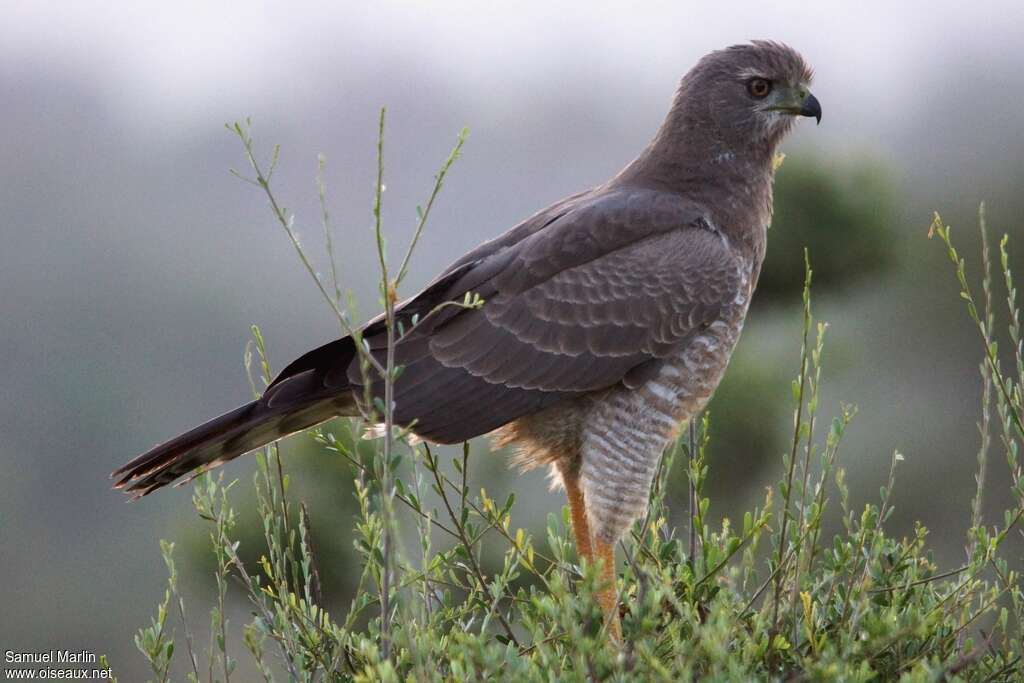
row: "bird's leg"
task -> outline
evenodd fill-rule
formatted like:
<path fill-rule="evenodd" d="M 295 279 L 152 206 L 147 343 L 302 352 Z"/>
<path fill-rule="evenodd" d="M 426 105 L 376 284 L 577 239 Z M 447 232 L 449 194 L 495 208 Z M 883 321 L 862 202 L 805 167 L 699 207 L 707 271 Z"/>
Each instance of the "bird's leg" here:
<path fill-rule="evenodd" d="M 614 549 L 614 545 L 592 538 L 583 494 L 578 474 L 562 471 L 563 480 L 569 504 L 573 529 L 576 541 L 578 555 L 592 566 L 600 564 L 601 568 L 600 586 L 597 593 L 597 599 L 608 624 L 609 632 L 617 643 L 621 638 L 621 630 L 619 622 Z"/>
<path fill-rule="evenodd" d="M 573 531 L 575 536 L 577 552 L 581 559 L 585 558 L 589 564 L 594 564 L 594 559 L 592 548 L 592 540 L 582 490 L 579 479 L 578 473 L 570 474 L 563 472 L 563 480 L 569 504 Z"/>
<path fill-rule="evenodd" d="M 603 611 L 608 627 L 608 631 L 615 642 L 621 642 L 621 629 L 619 617 L 617 586 L 616 581 L 617 577 L 615 559 L 614 544 L 605 542 L 597 537 L 594 541 L 596 559 L 600 561 L 601 570 L 600 581 L 601 585 L 597 593 L 597 599 Z"/>

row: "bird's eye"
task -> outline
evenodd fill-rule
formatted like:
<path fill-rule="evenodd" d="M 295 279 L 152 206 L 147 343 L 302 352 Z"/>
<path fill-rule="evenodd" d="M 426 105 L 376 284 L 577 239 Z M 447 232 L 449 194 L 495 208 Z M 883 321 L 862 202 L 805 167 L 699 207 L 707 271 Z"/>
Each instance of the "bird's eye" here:
<path fill-rule="evenodd" d="M 763 78 L 752 78 L 747 83 L 747 89 L 750 95 L 759 99 L 766 97 L 772 91 L 772 82 Z"/>

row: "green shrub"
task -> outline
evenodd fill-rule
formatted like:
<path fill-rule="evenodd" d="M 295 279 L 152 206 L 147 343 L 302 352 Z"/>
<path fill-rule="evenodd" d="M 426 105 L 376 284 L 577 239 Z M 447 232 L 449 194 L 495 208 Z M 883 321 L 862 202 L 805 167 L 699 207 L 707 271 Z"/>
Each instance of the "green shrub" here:
<path fill-rule="evenodd" d="M 816 271 L 821 275 L 816 280 L 818 292 L 851 286 L 860 278 L 879 275 L 896 261 L 900 241 L 894 238 L 898 217 L 897 205 L 893 193 L 893 180 L 881 165 L 865 160 L 850 161 L 812 160 L 795 155 L 787 159 L 775 186 L 775 210 L 769 235 L 769 247 L 758 283 L 757 306 L 793 301 L 800 293 L 803 248 L 815 256 Z"/>
<path fill-rule="evenodd" d="M 826 326 L 814 320 L 811 307 L 811 268 L 805 256 L 800 364 L 791 388 L 793 427 L 779 482 L 739 524 L 712 525 L 706 489 L 709 416 L 694 420 L 665 454 L 652 489 L 650 509 L 621 546 L 625 559 L 618 579 L 624 642 L 610 642 L 595 598 L 595 568 L 578 564 L 568 525 L 568 510 L 549 516 L 545 535 L 537 539 L 513 524 L 514 496 L 502 502 L 468 486 L 468 446 L 448 465 L 429 445 L 413 443 L 396 427 L 374 442 L 361 439 L 362 424 L 346 420 L 338 430 L 313 430 L 318 444 L 352 469 L 358 509 L 354 525 L 359 587 L 347 612 L 332 615 L 325 607 L 312 528 L 327 530 L 339 520 L 311 518 L 296 497 L 275 446 L 260 451 L 254 485 L 264 545 L 257 561 L 240 558 L 236 517 L 222 473 L 199 478 L 193 504 L 210 529 L 217 587 L 209 644 L 201 654 L 188 630 L 171 543 L 160 543 L 171 579 L 152 626 L 141 629 L 136 641 L 158 680 L 168 680 L 173 655 L 185 649 L 188 680 L 229 681 L 244 647 L 263 679 L 384 681 L 459 680 L 693 680 L 994 681 L 1019 679 L 1022 673 L 1020 633 L 1024 607 L 1018 576 L 1006 559 L 1008 540 L 1018 534 L 1024 503 L 1017 453 L 1022 431 L 1022 363 L 1018 311 L 1004 237 L 999 252 L 1008 305 L 1012 372 L 1004 372 L 994 337 L 992 266 L 985 246 L 983 299 L 976 302 L 947 228 L 936 218 L 931 230 L 944 242 L 961 284 L 962 295 L 983 342 L 982 446 L 965 565 L 947 569 L 935 566 L 928 549 L 928 530 L 919 524 L 911 537 L 894 538 L 885 531 L 901 455 L 894 453 L 877 502 L 860 504 L 847 488 L 839 457 L 843 434 L 856 409 L 841 405 L 831 421 L 821 415 L 819 396 Z M 250 180 L 266 192 L 273 210 L 345 331 L 355 327 L 348 322 L 334 268 L 331 282 L 322 282 L 291 232 L 291 217 L 279 207 L 255 158 L 248 125 L 235 125 L 256 176 Z M 992 431 L 999 436 L 1016 504 L 995 527 L 982 524 L 981 511 Z M 380 170 L 375 206 L 383 308 L 392 322 L 397 288 L 447 171 L 461 147 L 462 137 L 438 176 L 397 275 L 389 277 L 380 222 Z M 672 467 L 683 468 L 690 489 L 688 523 L 681 533 L 669 526 L 665 492 Z M 254 616 L 237 637 L 224 616 L 231 577 L 239 581 Z M 397 512 L 414 521 L 416 552 L 401 552 Z M 822 519 L 828 507 L 837 508 L 843 525 L 831 539 L 824 537 Z M 174 610 L 183 622 L 185 647 L 176 647 L 165 621 Z M 264 383 L 271 378 L 261 336 L 253 330 Z M 371 371 L 392 382 L 398 369 L 389 364 Z M 391 423 L 387 404 L 382 403 L 372 421 Z M 330 255 L 330 232 L 325 209 L 324 226 Z"/>

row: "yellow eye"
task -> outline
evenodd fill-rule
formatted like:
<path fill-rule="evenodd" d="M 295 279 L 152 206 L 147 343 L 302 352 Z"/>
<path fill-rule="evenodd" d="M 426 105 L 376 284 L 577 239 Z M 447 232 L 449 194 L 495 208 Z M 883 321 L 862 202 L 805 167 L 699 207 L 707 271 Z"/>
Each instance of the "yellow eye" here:
<path fill-rule="evenodd" d="M 763 78 L 753 78 L 748 81 L 747 88 L 750 95 L 759 99 L 766 97 L 772 91 L 772 82 Z"/>

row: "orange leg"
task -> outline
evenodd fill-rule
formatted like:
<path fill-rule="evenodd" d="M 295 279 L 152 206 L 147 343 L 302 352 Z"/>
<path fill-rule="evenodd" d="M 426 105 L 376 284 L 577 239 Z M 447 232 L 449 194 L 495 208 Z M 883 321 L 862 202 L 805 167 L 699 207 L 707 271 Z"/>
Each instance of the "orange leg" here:
<path fill-rule="evenodd" d="M 592 538 L 587 516 L 583 492 L 579 485 L 578 476 L 563 473 L 563 479 L 569 504 L 573 529 L 576 540 L 578 554 L 582 560 L 584 557 L 589 565 L 600 563 L 602 587 L 598 591 L 597 598 L 608 625 L 608 630 L 615 642 L 621 642 L 621 631 L 618 613 L 614 546 Z M 597 551 L 595 555 L 594 549 L 595 545 Z"/>
<path fill-rule="evenodd" d="M 596 557 L 601 562 L 601 580 L 602 586 L 598 593 L 597 598 L 605 615 L 605 619 L 608 625 L 608 631 L 616 643 L 621 642 L 621 629 L 619 617 L 617 586 L 616 580 L 617 576 L 615 558 L 614 545 L 595 539 Z"/>
<path fill-rule="evenodd" d="M 592 564 L 594 560 L 592 549 L 592 542 L 583 494 L 577 475 L 572 476 L 564 475 L 563 478 L 570 509 L 572 525 L 576 541 L 578 556 L 585 559 Z"/>

